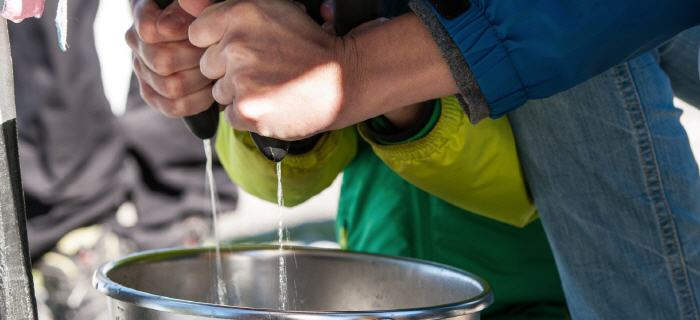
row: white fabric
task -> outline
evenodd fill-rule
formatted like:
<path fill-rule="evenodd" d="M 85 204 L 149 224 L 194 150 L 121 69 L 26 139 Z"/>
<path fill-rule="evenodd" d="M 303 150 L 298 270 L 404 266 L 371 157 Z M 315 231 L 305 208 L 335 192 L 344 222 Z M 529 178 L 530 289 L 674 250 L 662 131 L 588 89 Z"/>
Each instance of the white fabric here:
<path fill-rule="evenodd" d="M 59 0 L 56 17 L 55 21 L 58 35 L 58 44 L 60 49 L 65 52 L 68 48 L 67 41 L 68 26 L 67 17 L 67 0 Z"/>
<path fill-rule="evenodd" d="M 1 9 L 0 14 L 5 18 L 17 23 L 27 18 L 34 17 L 39 18 L 42 14 L 44 10 L 44 0 L 0 0 L 0 5 Z"/>

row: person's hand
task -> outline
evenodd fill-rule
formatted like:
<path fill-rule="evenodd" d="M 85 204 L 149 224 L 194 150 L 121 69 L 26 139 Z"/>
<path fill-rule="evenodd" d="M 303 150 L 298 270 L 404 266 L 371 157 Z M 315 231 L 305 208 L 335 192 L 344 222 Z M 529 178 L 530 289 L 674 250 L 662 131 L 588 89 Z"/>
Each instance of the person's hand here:
<path fill-rule="evenodd" d="M 200 113 L 209 107 L 213 101 L 211 92 L 213 84 L 211 80 L 201 75 L 199 63 L 204 50 L 194 46 L 188 41 L 188 29 L 194 18 L 182 9 L 176 1 L 164 10 L 159 9 L 154 0 L 132 0 L 134 24 L 126 33 L 126 40 L 133 51 L 133 66 L 140 85 L 141 94 L 146 102 L 151 106 L 156 108 L 166 115 L 172 117 L 181 117 Z M 209 0 L 191 0 L 189 5 L 203 7 L 209 5 Z"/>
<path fill-rule="evenodd" d="M 236 128 L 279 139 L 294 140 L 308 137 L 320 132 L 338 129 L 417 103 L 456 93 L 457 87 L 450 71 L 431 35 L 415 14 L 408 13 L 369 30 L 338 38 L 325 32 L 294 2 L 287 0 L 231 0 L 206 7 L 206 0 L 179 0 L 183 8 L 197 18 L 190 28 L 189 39 L 196 46 L 207 49 L 201 61 L 202 74 L 217 81 L 213 89 L 213 97 L 220 103 L 228 106 L 226 113 L 230 123 Z"/>
<path fill-rule="evenodd" d="M 383 114 L 394 126 L 400 130 L 406 128 L 413 126 L 419 120 L 422 113 L 421 110 L 424 104 L 422 103 L 417 103 L 402 107 Z M 323 29 L 332 34 L 335 34 L 334 25 L 335 19 L 334 0 L 325 0 L 321 7 L 321 15 L 324 20 Z M 349 34 L 351 35 L 358 32 L 365 32 L 378 27 L 379 27 L 390 20 L 386 18 L 381 18 L 365 23 L 352 30 Z"/>
<path fill-rule="evenodd" d="M 207 49 L 201 61 L 201 71 L 207 77 L 216 81 L 213 90 L 213 98 L 226 107 L 227 120 L 237 129 L 255 132 L 265 136 L 288 140 L 301 139 L 333 128 L 338 122 L 343 104 L 347 102 L 345 83 L 347 74 L 343 74 L 345 62 L 341 53 L 342 41 L 324 31 L 294 2 L 287 0 L 231 0 L 204 8 L 191 6 L 192 0 L 180 0 L 182 7 L 197 18 L 190 28 L 190 41 L 196 46 Z"/>

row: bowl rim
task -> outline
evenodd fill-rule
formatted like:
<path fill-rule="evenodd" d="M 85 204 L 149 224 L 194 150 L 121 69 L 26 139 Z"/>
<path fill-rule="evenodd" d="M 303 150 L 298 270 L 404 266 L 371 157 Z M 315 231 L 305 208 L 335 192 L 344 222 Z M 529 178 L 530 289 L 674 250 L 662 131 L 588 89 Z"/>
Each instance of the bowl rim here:
<path fill-rule="evenodd" d="M 482 288 L 482 292 L 472 298 L 447 304 L 420 308 L 362 311 L 283 311 L 272 309 L 262 309 L 224 305 L 166 297 L 126 287 L 115 282 L 107 276 L 110 272 L 121 267 L 137 263 L 162 261 L 174 258 L 212 253 L 216 248 L 209 246 L 204 247 L 161 249 L 138 252 L 104 264 L 96 270 L 93 276 L 93 286 L 102 293 L 113 299 L 147 309 L 193 316 L 202 316 L 216 318 L 254 317 L 295 320 L 300 319 L 314 320 L 319 319 L 394 319 L 398 318 L 425 319 L 450 318 L 478 313 L 493 303 L 493 296 L 490 284 L 478 276 L 460 269 L 439 263 L 412 258 L 401 257 L 343 250 L 294 246 L 284 246 L 285 255 L 294 251 L 315 254 L 337 254 L 386 259 L 420 264 L 445 269 L 470 278 Z M 273 250 L 279 254 L 279 247 L 270 245 L 237 245 L 219 248 L 223 252 L 244 252 L 255 251 L 268 252 Z"/>

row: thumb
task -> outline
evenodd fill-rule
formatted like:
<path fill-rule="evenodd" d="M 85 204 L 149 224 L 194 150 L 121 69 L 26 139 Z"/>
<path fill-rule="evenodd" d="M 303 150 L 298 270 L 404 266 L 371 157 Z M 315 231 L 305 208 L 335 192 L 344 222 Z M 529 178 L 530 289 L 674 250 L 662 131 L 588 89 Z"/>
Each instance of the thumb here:
<path fill-rule="evenodd" d="M 170 5 L 163 10 L 157 22 L 157 27 L 160 34 L 164 36 L 170 36 L 168 40 L 181 40 L 182 37 L 187 37 L 188 28 L 194 19 L 194 18 L 183 10 L 177 2 Z"/>
<path fill-rule="evenodd" d="M 183 10 L 184 10 L 192 16 L 197 17 L 208 7 L 212 4 L 212 0 L 178 0 L 179 3 Z"/>
<path fill-rule="evenodd" d="M 331 0 L 325 0 L 322 4 L 320 10 L 322 16 L 325 22 L 333 24 L 334 23 L 335 15 L 335 1 Z"/>

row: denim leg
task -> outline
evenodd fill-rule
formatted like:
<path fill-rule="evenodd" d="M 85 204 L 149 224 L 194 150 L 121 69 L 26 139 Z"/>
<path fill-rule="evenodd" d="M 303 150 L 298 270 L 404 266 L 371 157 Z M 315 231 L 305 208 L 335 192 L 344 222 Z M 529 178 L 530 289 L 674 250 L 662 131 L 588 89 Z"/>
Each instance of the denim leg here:
<path fill-rule="evenodd" d="M 694 27 L 680 34 L 658 49 L 658 54 L 660 65 L 670 78 L 673 90 L 675 95 L 694 106 L 700 107 L 700 73 L 699 69 L 700 65 L 699 61 L 700 55 L 700 27 Z"/>
<path fill-rule="evenodd" d="M 532 102 L 510 115 L 526 177 L 554 252 L 573 319 L 700 319 L 699 301 L 700 291 L 700 177 L 684 130 L 679 121 L 680 111 L 674 107 L 670 82 L 652 54 L 644 54 L 568 91 L 551 98 Z"/>

